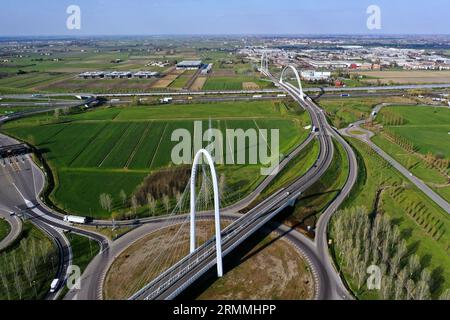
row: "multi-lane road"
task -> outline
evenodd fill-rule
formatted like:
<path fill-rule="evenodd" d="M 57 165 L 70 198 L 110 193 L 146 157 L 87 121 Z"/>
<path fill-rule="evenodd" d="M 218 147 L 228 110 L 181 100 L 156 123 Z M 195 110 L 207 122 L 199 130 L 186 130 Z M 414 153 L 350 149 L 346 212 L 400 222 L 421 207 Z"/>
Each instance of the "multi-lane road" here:
<path fill-rule="evenodd" d="M 310 113 L 313 125 L 320 130 L 317 136 L 321 145 L 318 159 L 311 169 L 304 175 L 287 187 L 282 189 L 267 199 L 263 201 L 229 226 L 223 231 L 222 248 L 224 257 L 246 239 L 269 221 L 286 207 L 294 204 L 297 197 L 315 183 L 325 172 L 331 163 L 333 156 L 333 144 L 331 136 L 338 135 L 328 124 L 322 111 L 310 100 L 303 101 L 303 97 L 292 87 L 275 82 L 281 86 Z M 309 239 L 298 237 L 293 240 L 307 259 L 312 265 L 317 282 L 316 295 L 317 299 L 344 299 L 350 297 L 330 261 L 326 239 L 327 225 L 331 215 L 348 194 L 356 180 L 356 158 L 350 148 L 341 137 L 340 143 L 345 143 L 344 148 L 352 155 L 350 163 L 351 170 L 345 188 L 332 204 L 332 209 L 327 212 L 318 229 L 322 233 L 315 236 L 323 239 L 316 244 L 312 244 Z M 175 297 L 215 265 L 215 240 L 212 239 L 175 265 L 167 270 L 130 298 L 132 299 L 171 299 Z M 327 255 L 326 264 L 320 259 Z"/>

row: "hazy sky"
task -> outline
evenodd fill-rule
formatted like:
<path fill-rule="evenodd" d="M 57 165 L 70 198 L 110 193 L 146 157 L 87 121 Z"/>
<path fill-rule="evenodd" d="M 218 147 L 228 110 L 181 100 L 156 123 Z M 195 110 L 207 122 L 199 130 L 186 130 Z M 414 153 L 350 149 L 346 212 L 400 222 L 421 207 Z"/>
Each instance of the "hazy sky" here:
<path fill-rule="evenodd" d="M 140 35 L 163 34 L 349 34 L 450 34 L 450 1 L 445 0 L 270 0 L 94 0 L 0 0 L 0 36 L 33 35 Z M 382 30 L 368 30 L 366 26 L 367 17 L 366 10 L 373 3 L 381 8 Z M 71 3 L 81 7 L 81 30 L 67 30 L 66 25 L 67 15 L 66 10 Z"/>

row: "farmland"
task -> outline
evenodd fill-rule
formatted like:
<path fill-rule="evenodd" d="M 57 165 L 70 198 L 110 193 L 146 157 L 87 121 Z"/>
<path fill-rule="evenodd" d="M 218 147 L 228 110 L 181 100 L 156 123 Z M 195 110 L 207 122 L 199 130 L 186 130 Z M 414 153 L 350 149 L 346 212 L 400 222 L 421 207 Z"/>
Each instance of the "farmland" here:
<path fill-rule="evenodd" d="M 420 70 L 418 71 L 375 71 L 359 72 L 357 73 L 370 78 L 371 79 L 365 80 L 370 83 L 375 83 L 379 82 L 384 83 L 407 84 L 414 83 L 446 83 L 450 82 L 450 71 L 436 71 Z"/>
<path fill-rule="evenodd" d="M 422 107 L 400 106 L 391 106 L 381 111 L 381 118 L 388 113 L 393 112 L 403 118 L 405 122 L 401 125 L 390 125 L 390 129 L 396 133 L 411 140 L 418 149 L 419 152 L 423 154 L 430 152 L 434 154 L 441 154 L 445 157 L 450 157 L 450 138 L 448 134 L 450 131 L 450 108 L 444 108 Z"/>
<path fill-rule="evenodd" d="M 259 80 L 256 78 L 235 76 L 225 77 L 209 77 L 203 87 L 204 90 L 240 90 L 244 89 L 244 83 L 249 83 L 251 82 L 255 84 L 260 88 L 264 88 L 271 87 L 271 83 L 264 81 Z"/>
<path fill-rule="evenodd" d="M 349 124 L 362 119 L 367 119 L 375 106 L 382 103 L 401 103 L 405 104 L 412 103 L 416 103 L 416 101 L 407 97 L 367 97 L 365 98 L 348 98 L 344 99 L 340 98 L 325 98 L 320 100 L 320 106 L 324 108 L 334 124 L 337 128 L 341 128 L 345 127 Z"/>
<path fill-rule="evenodd" d="M 450 125 L 450 110 L 446 108 L 436 108 L 424 106 L 420 107 L 402 106 L 391 106 L 382 110 L 378 120 L 384 124 L 384 130 L 374 137 L 373 141 L 406 167 L 415 175 L 427 183 L 433 189 L 450 202 L 450 188 L 448 175 L 450 169 L 447 162 L 450 157 L 450 143 L 449 139 Z M 395 117 L 401 124 L 393 125 L 392 120 Z"/>
<path fill-rule="evenodd" d="M 225 129 L 280 129 L 280 152 L 285 154 L 306 137 L 308 131 L 302 128 L 310 122 L 307 113 L 289 109 L 284 103 L 274 101 L 256 102 L 174 105 L 147 107 L 125 107 L 103 108 L 92 111 L 62 116 L 56 120 L 52 114 L 42 115 L 7 123 L 3 128 L 6 133 L 28 142 L 38 147 L 52 170 L 55 182 L 55 186 L 50 196 L 51 201 L 64 210 L 88 216 L 106 218 L 110 217 L 110 213 L 100 207 L 98 198 L 103 193 L 111 194 L 114 200 L 114 210 L 124 209 L 118 195 L 122 189 L 130 197 L 149 174 L 172 167 L 171 150 L 179 142 L 170 140 L 174 129 L 185 129 L 192 134 L 195 120 L 203 120 L 203 131 L 210 126 L 220 130 L 225 137 Z M 219 173 L 225 175 L 228 188 L 238 189 L 243 193 L 250 191 L 261 179 L 260 167 L 256 165 L 218 165 Z M 247 150 L 255 147 L 247 145 Z"/>

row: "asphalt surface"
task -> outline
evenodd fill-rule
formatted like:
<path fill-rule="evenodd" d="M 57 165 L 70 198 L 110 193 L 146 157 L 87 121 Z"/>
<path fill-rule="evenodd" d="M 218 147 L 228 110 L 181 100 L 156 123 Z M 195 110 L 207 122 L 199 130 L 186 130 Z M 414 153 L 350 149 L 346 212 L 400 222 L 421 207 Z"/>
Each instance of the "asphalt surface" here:
<path fill-rule="evenodd" d="M 1 251 L 8 247 L 20 236 L 22 229 L 22 221 L 16 216 L 11 216 L 11 211 L 8 210 L 3 208 L 0 208 L 0 217 L 4 219 L 10 226 L 10 231 L 8 235 L 3 239 L 0 242 L 0 251 Z"/>

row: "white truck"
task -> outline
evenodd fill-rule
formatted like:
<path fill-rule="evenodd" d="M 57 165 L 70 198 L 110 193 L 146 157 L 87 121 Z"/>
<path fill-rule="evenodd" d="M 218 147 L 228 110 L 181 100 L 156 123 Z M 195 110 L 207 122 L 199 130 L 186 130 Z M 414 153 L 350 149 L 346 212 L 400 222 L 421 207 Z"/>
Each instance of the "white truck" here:
<path fill-rule="evenodd" d="M 57 288 L 58 290 L 59 282 L 60 282 L 59 279 L 54 279 L 51 283 L 50 289 L 50 293 L 52 293 L 56 292 Z"/>
<path fill-rule="evenodd" d="M 171 97 L 165 97 L 162 99 L 160 99 L 160 103 L 165 104 L 169 103 L 174 99 Z"/>
<path fill-rule="evenodd" d="M 64 216 L 64 221 L 71 223 L 81 224 L 85 224 L 87 222 L 87 218 L 86 217 L 74 216 Z"/>

